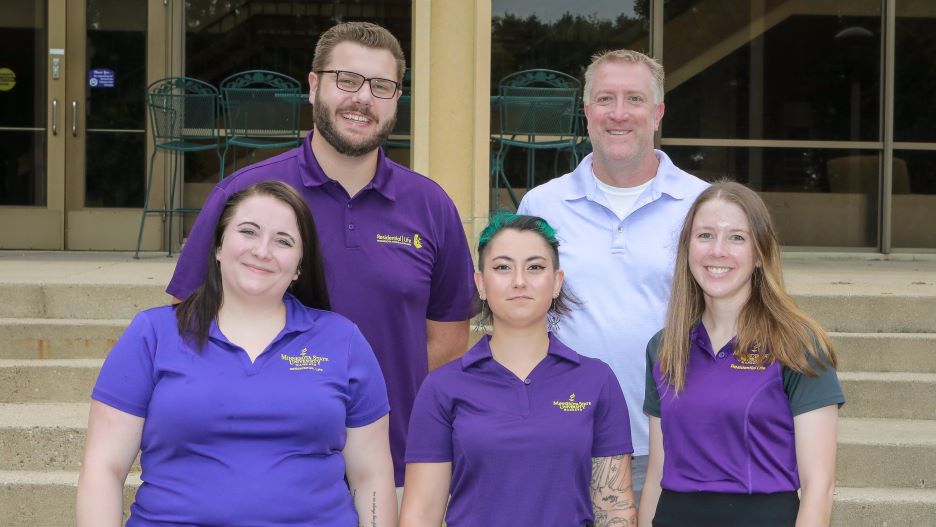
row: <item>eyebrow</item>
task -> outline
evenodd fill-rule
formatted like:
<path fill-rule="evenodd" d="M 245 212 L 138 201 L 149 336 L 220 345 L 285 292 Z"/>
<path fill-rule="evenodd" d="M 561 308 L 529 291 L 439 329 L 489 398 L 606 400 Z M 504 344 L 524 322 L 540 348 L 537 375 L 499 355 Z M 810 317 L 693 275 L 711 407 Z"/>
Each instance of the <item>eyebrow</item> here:
<path fill-rule="evenodd" d="M 514 261 L 514 259 L 510 257 L 505 255 L 497 256 L 492 257 L 492 260 L 501 260 Z M 535 260 L 543 260 L 548 259 L 544 256 L 537 255 L 535 256 L 531 256 L 526 259 L 527 262 Z"/>

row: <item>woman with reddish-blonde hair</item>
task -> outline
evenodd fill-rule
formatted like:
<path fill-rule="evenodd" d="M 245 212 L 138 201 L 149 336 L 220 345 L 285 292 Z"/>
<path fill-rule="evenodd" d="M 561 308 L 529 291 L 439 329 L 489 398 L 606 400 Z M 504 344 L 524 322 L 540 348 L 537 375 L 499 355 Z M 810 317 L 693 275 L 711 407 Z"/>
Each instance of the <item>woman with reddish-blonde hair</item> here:
<path fill-rule="evenodd" d="M 689 211 L 680 236 L 666 327 L 648 343 L 647 380 L 644 410 L 650 417 L 650 453 L 648 474 L 640 506 L 640 527 L 713 526 L 803 527 L 828 525 L 832 506 L 838 407 L 845 401 L 834 369 L 837 362 L 828 336 L 818 323 L 796 307 L 782 285 L 780 248 L 767 208 L 755 191 L 735 182 L 717 182 L 702 193 Z"/>

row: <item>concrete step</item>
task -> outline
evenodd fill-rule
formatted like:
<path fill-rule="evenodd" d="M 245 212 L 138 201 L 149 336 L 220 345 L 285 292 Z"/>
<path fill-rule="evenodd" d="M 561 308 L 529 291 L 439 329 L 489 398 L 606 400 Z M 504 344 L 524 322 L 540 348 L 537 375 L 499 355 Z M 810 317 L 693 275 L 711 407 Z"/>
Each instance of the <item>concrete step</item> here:
<path fill-rule="evenodd" d="M 0 318 L 53 318 L 76 319 L 130 319 L 136 312 L 147 308 L 165 304 L 170 300 L 164 291 L 165 282 L 148 284 L 94 283 L 50 283 L 46 284 L 24 283 L 0 283 L 0 298 L 13 298 L 16 302 L 0 302 Z"/>
<path fill-rule="evenodd" d="M 877 372 L 839 372 L 839 377 L 845 394 L 846 402 L 842 409 L 841 415 L 845 417 L 860 417 L 902 419 L 936 419 L 936 373 Z"/>
<path fill-rule="evenodd" d="M 925 333 L 936 333 L 936 295 L 890 294 L 871 294 L 839 295 L 833 290 L 826 289 L 820 292 L 793 294 L 796 304 L 819 321 L 827 331 L 840 332 Z"/>
<path fill-rule="evenodd" d="M 91 390 L 103 363 L 103 359 L 58 359 L 38 360 L 0 359 L 0 403 L 45 402 L 85 402 L 89 400 Z"/>
<path fill-rule="evenodd" d="M 89 408 L 89 403 L 21 403 L 17 404 L 0 404 L 0 470 L 33 470 L 38 471 L 61 470 L 79 470 L 83 453 Z"/>
<path fill-rule="evenodd" d="M 78 475 L 77 471 L 60 472 L 0 471 L 0 525 L 7 527 L 67 527 L 75 525 L 75 495 L 77 487 Z M 831 527 L 933 527 L 936 516 L 936 489 L 851 488 L 847 487 L 837 487 L 834 500 Z M 129 506 L 141 482 L 138 473 L 131 473 L 124 488 L 125 519 L 128 514 Z"/>
<path fill-rule="evenodd" d="M 78 471 L 48 472 L 22 471 L 0 471 L 0 525 L 7 527 L 67 527 L 76 525 L 75 503 L 78 477 Z M 130 504 L 141 482 L 138 473 L 131 473 L 124 488 L 124 519 L 128 517 Z"/>
<path fill-rule="evenodd" d="M 849 487 L 896 487 L 936 489 L 936 421 L 920 420 L 844 418 L 839 421 L 836 477 L 838 484 Z"/>
<path fill-rule="evenodd" d="M 104 358 L 129 323 L 130 319 L 58 319 L 36 318 L 0 318 L 0 359 L 53 359 Z"/>
<path fill-rule="evenodd" d="M 851 488 L 838 487 L 834 500 L 831 527 L 933 527 L 936 523 L 936 489 Z"/>
<path fill-rule="evenodd" d="M 839 361 L 839 371 L 896 372 L 936 373 L 936 333 L 830 333 Z"/>

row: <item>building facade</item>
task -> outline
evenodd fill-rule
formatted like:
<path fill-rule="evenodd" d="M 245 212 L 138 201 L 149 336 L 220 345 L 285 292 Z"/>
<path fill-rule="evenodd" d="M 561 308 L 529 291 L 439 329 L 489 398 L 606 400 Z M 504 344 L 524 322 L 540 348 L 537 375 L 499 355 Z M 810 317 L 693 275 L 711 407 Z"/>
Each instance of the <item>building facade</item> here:
<path fill-rule="evenodd" d="M 658 143 L 680 166 L 702 178 L 734 178 L 759 191 L 772 209 L 786 248 L 879 253 L 936 251 L 936 69 L 936 2 L 919 0 L 584 0 L 574 3 L 550 0 L 8 0 L 0 4 L 0 216 L 0 249 L 130 250 L 135 246 L 152 143 L 145 102 L 146 86 L 163 77 L 185 75 L 216 85 L 229 74 L 250 69 L 276 70 L 305 81 L 317 36 L 337 21 L 370 20 L 386 26 L 399 37 L 409 60 L 409 130 L 402 130 L 389 155 L 440 182 L 453 197 L 471 236 L 483 228 L 493 202 L 490 178 L 491 139 L 497 128 L 491 104 L 501 78 L 519 70 L 548 67 L 581 78 L 591 54 L 606 49 L 633 47 L 660 59 L 667 69 L 666 112 Z M 218 159 L 210 151 L 175 160 L 159 155 L 150 206 L 164 206 L 173 171 L 184 173 L 184 203 L 197 207 L 219 175 Z M 154 216 L 147 221 L 143 244 L 149 250 L 165 249 L 167 223 Z M 567 169 L 568 158 L 545 156 L 532 175 L 539 183 Z M 526 157 L 513 153 L 506 161 L 508 176 L 521 193 L 525 185 Z M 238 152 L 239 167 L 275 152 Z M 311 110 L 304 108 L 303 127 L 311 127 Z M 183 236 L 185 225 L 171 236 L 173 245 Z"/>

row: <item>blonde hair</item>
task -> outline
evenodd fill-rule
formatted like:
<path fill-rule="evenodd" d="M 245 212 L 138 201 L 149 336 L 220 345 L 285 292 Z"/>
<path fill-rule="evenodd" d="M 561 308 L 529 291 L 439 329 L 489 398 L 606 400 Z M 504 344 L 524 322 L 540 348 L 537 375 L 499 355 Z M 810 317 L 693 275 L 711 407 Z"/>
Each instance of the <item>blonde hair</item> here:
<path fill-rule="evenodd" d="M 651 73 L 653 80 L 654 104 L 663 104 L 665 74 L 663 66 L 655 59 L 637 51 L 625 49 L 606 51 L 598 53 L 592 56 L 592 61 L 587 68 L 584 75 L 585 81 L 583 94 L 586 105 L 590 102 L 592 76 L 599 66 L 607 62 L 620 61 L 647 66 Z"/>
<path fill-rule="evenodd" d="M 751 293 L 737 320 L 737 338 L 734 346 L 735 354 L 740 360 L 762 363 L 779 361 L 783 366 L 809 376 L 819 375 L 811 362 L 824 369 L 824 364 L 836 367 L 836 359 L 829 337 L 817 322 L 797 307 L 783 287 L 779 243 L 767 208 L 756 192 L 737 182 L 718 181 L 701 193 L 688 212 L 680 235 L 668 312 L 659 350 L 659 361 L 662 374 L 677 394 L 685 387 L 692 326 L 698 322 L 705 309 L 704 294 L 689 270 L 688 251 L 694 218 L 700 207 L 709 201 L 720 200 L 739 206 L 749 221 L 756 265 L 751 280 Z M 762 352 L 754 356 L 750 351 L 757 348 Z"/>
<path fill-rule="evenodd" d="M 339 44 L 343 42 L 352 42 L 368 48 L 388 50 L 393 56 L 397 66 L 397 76 L 396 81 L 402 81 L 406 65 L 405 57 L 399 42 L 388 30 L 376 24 L 365 22 L 347 22 L 333 26 L 321 35 L 316 45 L 312 65 L 312 71 L 320 71 L 326 68 L 331 58 L 332 50 Z"/>

